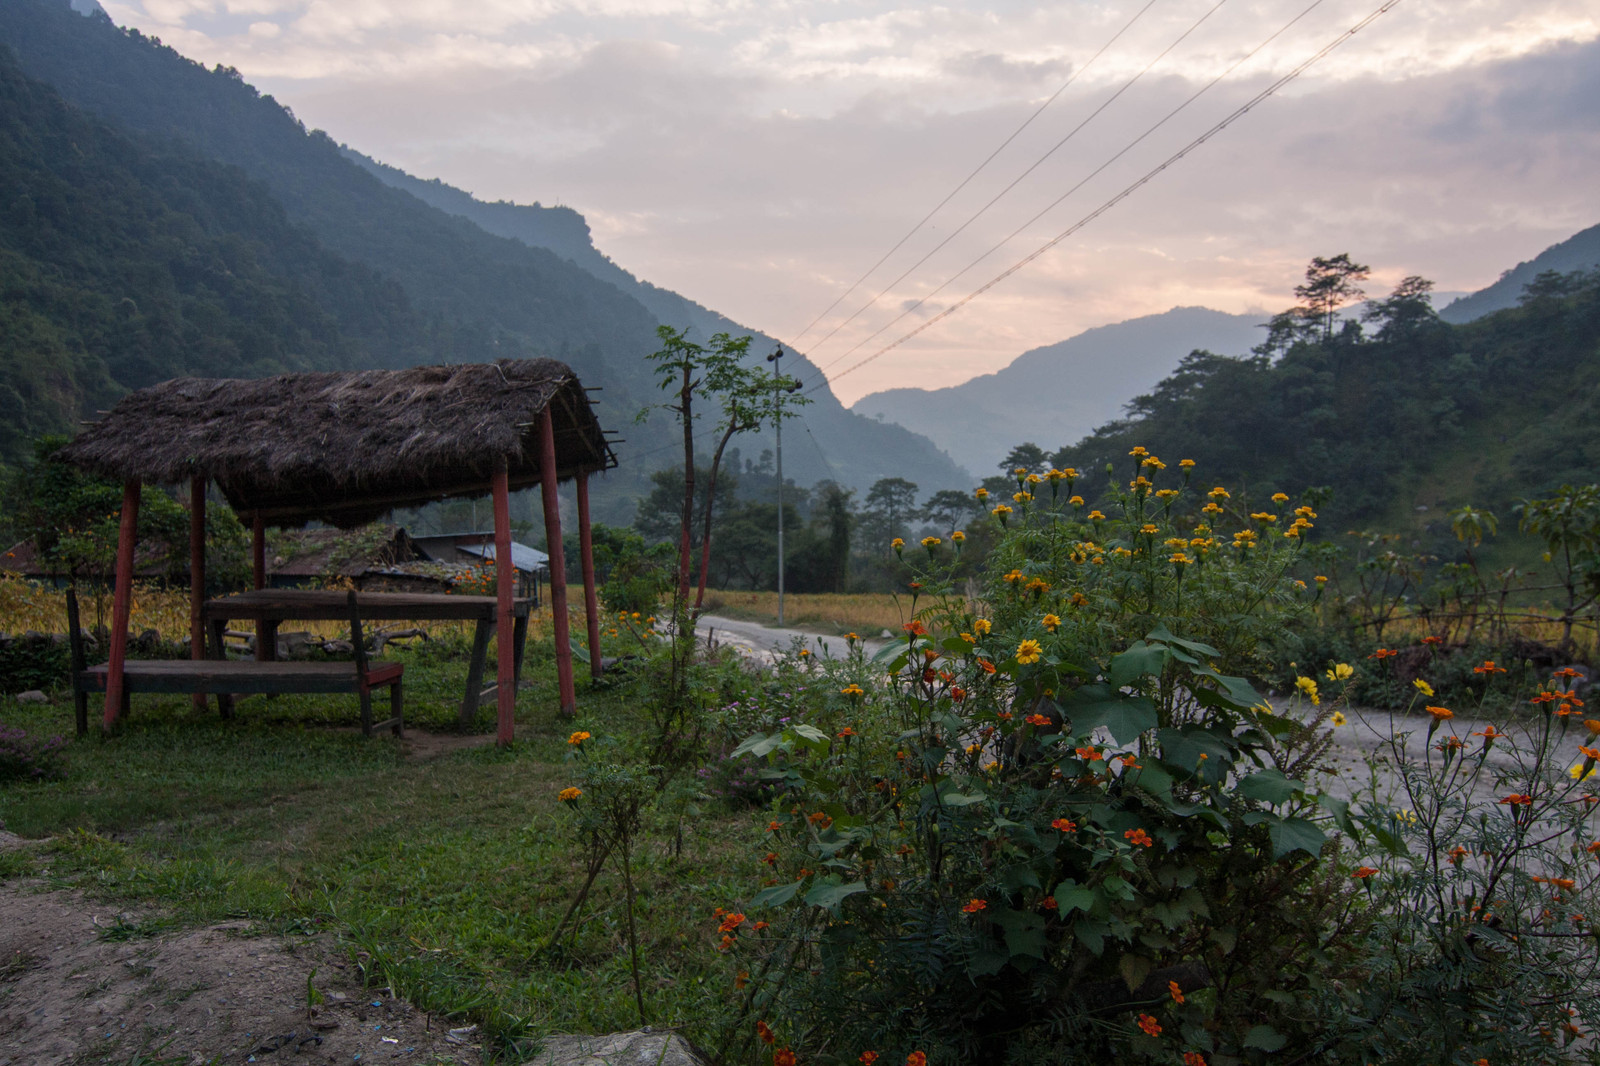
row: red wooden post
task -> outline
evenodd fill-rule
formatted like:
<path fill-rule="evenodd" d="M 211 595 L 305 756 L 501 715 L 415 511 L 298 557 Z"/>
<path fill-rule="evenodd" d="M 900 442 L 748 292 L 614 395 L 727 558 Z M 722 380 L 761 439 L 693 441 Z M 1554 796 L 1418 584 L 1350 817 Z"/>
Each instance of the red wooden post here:
<path fill-rule="evenodd" d="M 584 587 L 590 672 L 593 678 L 600 678 L 603 673 L 601 658 L 600 624 L 592 546 L 592 527 L 590 515 L 588 485 L 588 473 L 579 473 L 576 479 L 580 556 Z"/>
<path fill-rule="evenodd" d="M 515 570 L 512 557 L 510 528 L 508 476 L 506 463 L 503 459 L 497 463 L 493 474 L 492 487 L 497 604 L 496 612 L 497 660 L 497 743 L 502 746 L 508 745 L 514 740 L 514 714 L 516 694 L 513 604 Z"/>
<path fill-rule="evenodd" d="M 140 479 L 130 479 L 125 483 L 114 577 L 115 582 L 103 727 L 108 731 L 113 728 L 120 713 L 124 691 L 124 667 L 131 607 L 131 591 L 141 487 Z"/>
<path fill-rule="evenodd" d="M 190 605 L 191 660 L 205 659 L 205 627 L 202 617 L 202 610 L 205 597 L 205 530 L 206 508 L 205 490 L 208 478 L 204 475 L 196 475 L 191 479 L 190 533 L 190 574 L 191 578 Z M 194 693 L 193 704 L 198 710 L 206 706 L 205 693 Z"/>
<path fill-rule="evenodd" d="M 557 489 L 557 474 L 553 414 L 548 406 L 540 419 L 540 484 L 549 559 L 551 590 L 550 598 L 553 623 L 554 650 L 558 673 L 559 709 L 563 716 L 575 716 L 576 709 L 563 546 Z"/>
<path fill-rule="evenodd" d="M 253 587 L 258 590 L 265 587 L 266 575 L 264 520 L 258 511 L 252 518 L 252 545 Z M 271 623 L 264 620 L 256 622 L 256 634 L 255 657 L 258 661 L 268 661 L 275 657 L 275 633 Z"/>

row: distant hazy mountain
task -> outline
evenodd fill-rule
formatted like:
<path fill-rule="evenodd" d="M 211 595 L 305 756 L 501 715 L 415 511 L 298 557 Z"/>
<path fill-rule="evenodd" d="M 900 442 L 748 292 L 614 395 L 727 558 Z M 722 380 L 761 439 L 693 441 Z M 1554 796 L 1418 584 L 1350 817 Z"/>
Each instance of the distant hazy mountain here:
<path fill-rule="evenodd" d="M 1265 336 L 1260 326 L 1268 314 L 1233 315 L 1198 307 L 1179 307 L 1167 312 L 1091 329 L 1064 341 L 1025 352 L 1002 370 L 950 388 L 931 390 L 900 388 L 869 394 L 851 406 L 855 412 L 892 421 L 925 435 L 971 469 L 990 474 L 1013 445 L 1029 440 L 1050 450 L 1076 442 L 1096 427 L 1117 417 L 1128 400 L 1151 389 L 1193 349 L 1202 348 L 1224 355 L 1244 355 Z"/>
<path fill-rule="evenodd" d="M 1526 285 L 1542 272 L 1553 271 L 1563 273 L 1600 268 L 1600 225 L 1596 225 L 1546 249 L 1532 260 L 1521 263 L 1503 273 L 1499 280 L 1482 290 L 1454 301 L 1440 310 L 1440 317 L 1454 324 L 1464 323 L 1494 311 L 1515 306 Z"/>

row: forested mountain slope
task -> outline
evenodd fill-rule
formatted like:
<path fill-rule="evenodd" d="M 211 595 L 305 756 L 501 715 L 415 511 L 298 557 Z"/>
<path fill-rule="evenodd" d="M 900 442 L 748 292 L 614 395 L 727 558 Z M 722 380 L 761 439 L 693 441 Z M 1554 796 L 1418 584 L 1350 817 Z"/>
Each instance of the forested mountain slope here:
<path fill-rule="evenodd" d="M 1600 268 L 1600 225 L 1595 225 L 1547 248 L 1532 260 L 1522 262 L 1504 272 L 1496 282 L 1483 289 L 1454 301 L 1442 308 L 1439 316 L 1448 322 L 1461 324 L 1494 311 L 1516 306 L 1525 287 L 1541 273 L 1551 271 L 1562 274 Z"/>
<path fill-rule="evenodd" d="M 412 321 L 370 333 L 363 357 L 378 365 L 408 365 L 425 359 L 472 360 L 539 354 L 570 361 L 588 384 L 604 386 L 605 420 L 619 426 L 657 395 L 642 355 L 655 349 L 658 316 L 637 299 L 546 248 L 487 232 L 473 221 L 429 206 L 404 190 L 392 187 L 345 157 L 336 143 L 322 132 L 308 131 L 271 97 L 261 96 L 231 69 L 208 70 L 136 31 L 120 31 L 102 15 L 79 16 L 62 0 L 6 0 L 0 7 L 0 44 L 10 44 L 24 72 L 55 87 L 67 101 L 134 132 L 182 144 L 212 159 L 239 167 L 280 203 L 289 221 L 329 253 L 391 281 L 407 300 Z M 931 488 L 963 480 L 956 466 L 925 441 L 896 427 L 881 427 L 846 415 L 829 395 L 818 393 L 817 416 L 830 408 L 848 421 L 848 447 L 834 448 L 830 461 L 798 449 L 789 466 L 798 481 L 833 476 L 862 486 L 890 471 L 924 479 Z M 652 425 L 629 427 L 620 480 L 636 490 L 647 467 L 670 461 L 669 428 L 658 419 Z"/>
<path fill-rule="evenodd" d="M 1600 467 L 1600 272 L 1543 276 L 1525 291 L 1519 304 L 1456 327 L 1441 320 L 1422 295 L 1395 296 L 1372 305 L 1377 317 L 1364 324 L 1349 319 L 1326 340 L 1307 329 L 1275 351 L 1236 359 L 1196 350 L 1154 390 L 1131 403 L 1127 417 L 1104 427 L 1053 457 L 1088 473 L 1096 490 L 1105 484 L 1103 470 L 1109 462 L 1122 482 L 1131 477 L 1128 451 L 1142 444 L 1171 465 L 1187 457 L 1199 462 L 1197 477 L 1207 485 L 1226 484 L 1260 506 L 1275 491 L 1297 494 L 1316 486 L 1332 491 L 1319 523 L 1332 536 L 1366 523 L 1392 529 L 1438 524 L 1438 511 L 1470 503 L 1506 514 L 1517 499 L 1538 496 L 1564 483 L 1593 482 Z"/>

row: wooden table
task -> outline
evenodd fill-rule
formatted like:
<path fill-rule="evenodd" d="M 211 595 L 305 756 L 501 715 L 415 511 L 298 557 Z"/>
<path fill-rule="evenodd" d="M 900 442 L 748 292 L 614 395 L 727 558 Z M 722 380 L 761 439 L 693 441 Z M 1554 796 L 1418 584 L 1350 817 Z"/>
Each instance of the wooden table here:
<path fill-rule="evenodd" d="M 361 621 L 476 621 L 476 627 L 464 698 L 460 708 L 460 721 L 467 726 L 475 720 L 480 704 L 495 696 L 498 685 L 482 686 L 488 642 L 495 627 L 498 604 L 496 597 L 407 593 L 357 592 L 357 605 Z M 202 616 L 209 630 L 211 658 L 225 658 L 224 637 L 229 620 L 257 622 L 257 658 L 275 659 L 277 629 L 283 621 L 349 621 L 349 606 L 346 592 L 296 589 L 258 589 L 228 597 L 210 600 L 203 605 Z M 519 681 L 532 598 L 513 599 L 514 680 Z"/>

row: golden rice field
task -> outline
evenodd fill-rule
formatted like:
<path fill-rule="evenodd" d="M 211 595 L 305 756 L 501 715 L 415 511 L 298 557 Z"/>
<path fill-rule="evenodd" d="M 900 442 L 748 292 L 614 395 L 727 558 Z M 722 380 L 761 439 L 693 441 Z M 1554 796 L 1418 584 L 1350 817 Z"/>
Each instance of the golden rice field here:
<path fill-rule="evenodd" d="M 877 636 L 884 628 L 895 632 L 910 618 L 911 606 L 909 597 L 885 593 L 862 593 L 858 594 L 785 594 L 785 622 L 787 626 L 838 634 L 857 632 L 864 636 Z M 732 591 L 707 591 L 706 607 L 708 612 L 742 620 L 777 624 L 777 592 L 736 590 Z"/>

